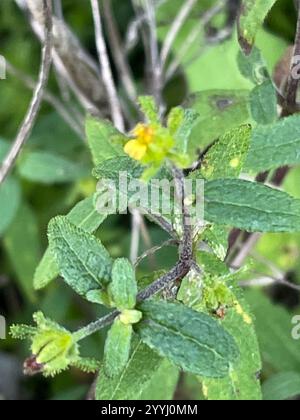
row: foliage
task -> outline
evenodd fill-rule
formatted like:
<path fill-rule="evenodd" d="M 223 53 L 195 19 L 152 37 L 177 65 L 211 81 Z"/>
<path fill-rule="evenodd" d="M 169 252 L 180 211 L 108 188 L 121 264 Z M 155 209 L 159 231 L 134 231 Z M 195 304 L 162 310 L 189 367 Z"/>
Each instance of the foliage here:
<path fill-rule="evenodd" d="M 93 380 L 92 376 L 78 374 L 78 369 L 87 374 L 99 372 L 94 394 L 97 400 L 173 399 L 174 395 L 188 399 L 227 400 L 283 400 L 300 395 L 300 363 L 299 342 L 291 336 L 293 316 L 299 314 L 300 194 L 298 182 L 300 155 L 299 112 L 285 109 L 273 72 L 289 38 L 283 29 L 276 35 L 267 32 L 263 23 L 283 16 L 275 1 L 244 0 L 237 21 L 238 38 L 233 32 L 227 9 L 222 7 L 205 23 L 205 18 L 218 1 L 197 1 L 181 26 L 162 70 L 165 90 L 157 93 L 148 67 L 142 75 L 141 61 L 150 66 L 151 60 L 140 60 L 142 44 L 137 33 L 127 33 L 127 45 L 135 88 L 140 95 L 134 102 L 127 94 L 117 65 L 114 74 L 126 128 L 123 134 L 110 119 L 109 99 L 99 115 L 91 108 L 85 117 L 84 142 L 77 131 L 46 105 L 12 172 L 0 187 L 1 280 L 7 277 L 10 285 L 0 284 L 0 301 L 12 327 L 2 349 L 23 358 L 27 352 L 15 339 L 29 339 L 31 356 L 25 359 L 25 374 L 43 373 L 51 390 L 44 398 L 57 399 L 65 392 L 72 399 L 84 398 Z M 163 46 L 183 1 L 167 0 L 156 8 L 157 37 Z M 91 16 L 82 6 L 65 3 L 64 12 L 91 51 L 94 34 L 88 30 Z M 5 110 L 0 108 L 0 119 L 6 139 L 0 139 L 0 161 L 4 159 L 11 145 L 12 130 Z M 135 11 L 126 0 L 120 9 L 112 2 L 122 37 Z M 155 181 L 171 184 L 171 196 L 156 184 L 152 193 L 157 193 L 159 212 L 154 212 L 148 187 Z M 77 115 L 83 113 L 74 92 L 63 103 Z M 14 23 L 24 20 L 12 6 L 0 6 Z M 204 188 L 203 218 L 196 212 L 200 193 L 195 186 L 197 182 Z M 243 290 L 241 285 L 259 285 L 276 284 L 267 289 Z M 39 398 L 38 379 L 33 379 L 31 398 Z M 26 42 L 26 57 L 33 55 L 34 46 Z M 20 57 L 16 61 L 32 72 L 28 62 Z M 249 250 L 248 243 L 260 233 L 259 241 Z M 49 89 L 59 91 L 56 81 L 50 78 Z M 23 97 L 17 105 L 16 116 L 23 112 Z M 137 193 L 146 190 L 147 201 L 142 203 Z M 20 29 L 16 36 L 19 46 L 25 30 Z M 4 51 L 8 51 L 14 41 L 6 39 Z M 9 87 L 4 89 L 4 100 L 10 99 Z M 110 211 L 108 204 L 119 206 L 119 212 Z M 125 186 L 119 184 L 120 174 L 125 174 Z M 31 312 L 36 326 L 27 325 Z M 0 32 L 8 30 L 0 18 Z M 169 72 L 175 62 L 177 69 L 173 74 Z M 229 37 L 218 40 L 227 31 Z"/>

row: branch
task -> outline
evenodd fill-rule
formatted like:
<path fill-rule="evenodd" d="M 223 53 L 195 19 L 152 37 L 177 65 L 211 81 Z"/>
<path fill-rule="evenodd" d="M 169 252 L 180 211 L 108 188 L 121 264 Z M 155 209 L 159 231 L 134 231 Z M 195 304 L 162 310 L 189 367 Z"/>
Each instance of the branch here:
<path fill-rule="evenodd" d="M 180 66 L 184 58 L 188 52 L 191 46 L 193 46 L 197 40 L 204 26 L 206 26 L 213 18 L 215 16 L 221 11 L 222 11 L 225 6 L 226 0 L 219 0 L 219 2 L 215 5 L 209 9 L 201 16 L 200 20 L 194 28 L 190 32 L 185 40 L 185 41 L 178 51 L 176 51 L 176 56 L 166 71 L 165 79 L 165 83 L 169 81 L 176 73 Z M 199 56 L 197 54 L 197 59 Z"/>
<path fill-rule="evenodd" d="M 294 112 L 297 108 L 297 95 L 299 82 L 299 78 L 294 73 L 295 68 L 297 68 L 298 64 L 298 60 L 300 56 L 300 6 L 298 9 L 298 13 L 297 26 L 294 46 L 294 50 L 292 58 L 290 73 L 288 80 L 286 98 L 283 111 L 284 115 L 288 115 Z"/>
<path fill-rule="evenodd" d="M 124 53 L 124 50 L 121 39 L 112 10 L 111 4 L 111 0 L 103 0 L 103 6 L 104 16 L 107 22 L 107 28 L 109 35 L 109 41 L 111 45 L 111 51 L 122 82 L 127 95 L 136 107 L 136 102 L 137 94 L 133 77 L 129 64 Z"/>
<path fill-rule="evenodd" d="M 84 140 L 85 136 L 83 128 L 83 124 L 80 123 L 80 119 L 76 121 L 65 106 L 63 102 L 58 99 L 55 95 L 45 89 L 44 91 L 43 100 L 49 103 L 69 126 L 74 132 Z M 16 68 L 10 63 L 6 60 L 6 65 L 8 72 L 23 82 L 24 85 L 30 89 L 34 90 L 36 86 L 36 82 L 28 75 Z"/>
<path fill-rule="evenodd" d="M 43 6 L 45 21 L 45 40 L 42 55 L 41 65 L 39 75 L 39 80 L 34 92 L 34 94 L 28 110 L 24 120 L 16 138 L 13 144 L 0 169 L 0 184 L 5 180 L 14 164 L 22 148 L 26 142 L 31 132 L 38 114 L 48 79 L 51 65 L 52 37 L 52 7 L 51 0 L 43 0 Z"/>
<path fill-rule="evenodd" d="M 179 11 L 166 37 L 162 48 L 160 57 L 161 59 L 161 67 L 164 68 L 170 52 L 173 44 L 180 30 L 184 24 L 196 3 L 198 0 L 187 0 L 183 5 Z"/>
<path fill-rule="evenodd" d="M 179 261 L 177 263 L 169 272 L 158 279 L 145 289 L 137 294 L 137 301 L 141 302 L 164 290 L 171 284 L 184 278 L 189 272 L 194 263 L 193 258 L 193 251 L 192 230 L 190 223 L 189 210 L 185 203 L 185 195 L 184 176 L 182 171 L 174 167 L 174 181 L 180 195 L 182 207 L 183 237 L 180 249 Z M 115 310 L 104 317 L 75 332 L 75 337 L 79 340 L 91 335 L 112 323 L 120 313 L 119 311 Z"/>
<path fill-rule="evenodd" d="M 76 35 L 63 20 L 53 16 L 53 53 L 53 63 L 56 70 L 65 81 L 85 110 L 98 116 L 108 117 L 106 93 L 102 81 L 99 77 L 99 69 L 97 64 L 89 54 L 82 46 Z M 29 18 L 32 29 L 40 41 L 44 43 L 44 28 L 45 24 L 42 11 L 42 4 L 43 0 L 15 0 L 20 8 L 24 11 Z"/>
<path fill-rule="evenodd" d="M 112 72 L 110 64 L 107 50 L 103 34 L 101 18 L 99 5 L 98 0 L 91 0 L 91 4 L 93 15 L 95 29 L 95 33 L 96 43 L 103 81 L 107 92 L 108 99 L 110 106 L 112 117 L 113 122 L 117 129 L 123 132 L 125 128 L 121 108 L 113 78 Z"/>

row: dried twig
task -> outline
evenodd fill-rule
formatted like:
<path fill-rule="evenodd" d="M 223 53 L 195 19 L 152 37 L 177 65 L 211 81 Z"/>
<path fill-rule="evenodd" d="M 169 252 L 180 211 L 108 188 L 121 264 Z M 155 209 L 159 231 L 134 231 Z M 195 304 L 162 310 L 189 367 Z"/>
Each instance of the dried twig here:
<path fill-rule="evenodd" d="M 112 54 L 122 82 L 127 95 L 134 105 L 136 105 L 137 94 L 133 77 L 129 64 L 125 55 L 124 50 L 119 32 L 112 10 L 111 0 L 105 0 L 103 3 L 103 8 L 104 16 L 106 20 L 107 24 L 107 28 L 109 35 L 108 41 L 110 42 Z"/>
<path fill-rule="evenodd" d="M 199 36 L 205 25 L 210 22 L 213 17 L 217 15 L 221 11 L 222 11 L 225 5 L 226 0 L 220 0 L 219 2 L 204 13 L 201 17 L 199 21 L 196 25 L 190 32 L 181 48 L 176 52 L 176 56 L 172 62 L 169 66 L 166 71 L 165 78 L 165 82 L 167 82 L 175 75 L 179 68 L 184 58 Z M 199 58 L 199 52 L 196 57 Z M 202 48 L 204 51 L 205 47 Z"/>
<path fill-rule="evenodd" d="M 286 98 L 283 111 L 284 115 L 289 115 L 297 110 L 297 97 L 299 81 L 299 77 L 295 77 L 294 71 L 298 64 L 298 60 L 300 56 L 300 8 L 298 8 L 298 13 L 297 26 L 294 46 L 294 50 L 292 58 L 290 73 L 287 84 L 287 89 Z"/>
<path fill-rule="evenodd" d="M 45 89 L 44 91 L 43 100 L 47 102 L 51 105 L 74 132 L 78 135 L 84 140 L 85 136 L 83 128 L 83 121 L 82 119 L 77 117 L 76 119 L 71 115 L 69 111 L 65 106 L 63 102 L 61 101 L 54 95 Z M 35 89 L 37 83 L 28 75 L 23 73 L 23 72 L 16 68 L 10 63 L 6 60 L 7 70 L 8 72 L 22 81 L 24 85 L 30 89 Z M 82 124 L 81 125 L 81 120 L 82 120 Z"/>
<path fill-rule="evenodd" d="M 183 5 L 179 11 L 166 37 L 162 48 L 160 58 L 161 56 L 161 67 L 164 68 L 173 44 L 177 36 L 196 3 L 198 0 L 187 0 Z"/>
<path fill-rule="evenodd" d="M 246 259 L 253 248 L 257 243 L 261 237 L 261 233 L 254 233 L 248 237 L 247 241 L 243 243 L 238 253 L 231 262 L 230 265 L 236 268 L 240 268 L 243 264 Z"/>
<path fill-rule="evenodd" d="M 123 132 L 125 128 L 120 104 L 117 93 L 110 64 L 107 50 L 104 38 L 102 27 L 101 17 L 99 5 L 98 0 L 91 0 L 91 4 L 93 15 L 95 30 L 95 35 L 96 43 L 98 54 L 102 75 L 103 81 L 106 89 L 111 110 L 112 118 L 115 125 L 119 130 Z"/>
<path fill-rule="evenodd" d="M 168 240 L 159 245 L 153 247 L 149 249 L 142 254 L 135 260 L 134 265 L 135 267 L 139 266 L 142 261 L 147 258 L 154 255 L 155 253 L 159 251 L 163 248 L 169 246 L 178 245 L 178 241 L 174 240 L 175 239 L 171 239 L 169 240 Z"/>
<path fill-rule="evenodd" d="M 52 7 L 51 0 L 43 0 L 43 7 L 45 19 L 45 40 L 42 53 L 42 57 L 38 83 L 35 89 L 33 97 L 26 115 L 16 138 L 13 144 L 0 169 L 0 184 L 4 181 L 12 168 L 21 150 L 28 138 L 30 134 L 38 114 L 48 79 L 51 65 L 52 35 Z"/>

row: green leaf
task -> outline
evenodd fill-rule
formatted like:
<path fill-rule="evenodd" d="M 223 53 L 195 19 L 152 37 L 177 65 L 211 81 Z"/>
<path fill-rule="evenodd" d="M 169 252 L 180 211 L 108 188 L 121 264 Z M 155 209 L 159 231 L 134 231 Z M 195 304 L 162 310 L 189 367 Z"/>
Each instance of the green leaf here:
<path fill-rule="evenodd" d="M 40 246 L 41 246 L 38 228 L 38 224 L 35 215 L 30 207 L 24 202 L 20 207 L 14 223 L 10 226 L 5 235 L 4 240 L 4 244 L 5 248 L 15 272 L 21 288 L 29 300 L 34 300 L 35 297 L 32 283 L 32 279 L 40 256 Z"/>
<path fill-rule="evenodd" d="M 51 112 L 41 116 L 35 125 L 27 145 L 36 149 L 40 149 L 55 153 L 56 154 L 67 156 L 71 156 L 75 150 L 77 151 L 85 147 L 82 140 L 61 117 L 60 115 L 55 112 Z"/>
<path fill-rule="evenodd" d="M 69 221 L 78 227 L 81 228 L 87 232 L 92 233 L 97 230 L 101 223 L 105 220 L 106 216 L 98 213 L 94 205 L 94 197 L 90 197 L 78 203 L 70 212 L 66 217 L 67 217 Z M 36 270 L 34 277 L 34 288 L 37 290 L 44 288 L 59 275 L 59 270 L 55 258 L 52 253 L 50 247 L 48 247 Z"/>
<path fill-rule="evenodd" d="M 138 290 L 135 276 L 135 272 L 131 263 L 126 259 L 118 259 L 113 263 L 112 274 L 112 280 L 109 286 L 109 292 L 111 295 L 112 299 L 116 306 L 119 310 L 128 309 L 133 309 L 136 304 L 136 298 Z"/>
<path fill-rule="evenodd" d="M 1 202 L 0 211 L 0 236 L 2 236 L 13 221 L 15 217 L 19 207 L 21 199 L 21 192 L 19 182 L 10 176 L 5 182 L 0 185 L 0 204 Z"/>
<path fill-rule="evenodd" d="M 103 285 L 109 283 L 112 267 L 112 259 L 100 241 L 90 234 L 70 223 L 67 217 L 56 217 L 49 223 L 48 233 L 51 250 L 56 259 L 60 272 L 67 284 L 75 290 L 79 294 L 85 297 L 90 290 L 101 289 Z"/>
<path fill-rule="evenodd" d="M 250 96 L 250 101 L 251 113 L 254 120 L 259 124 L 265 125 L 273 123 L 277 120 L 278 116 L 277 111 L 277 96 L 273 84 L 271 80 L 267 80 L 262 84 L 257 86 L 251 91 Z"/>
<path fill-rule="evenodd" d="M 146 117 L 147 121 L 147 123 L 154 124 L 160 124 L 159 112 L 154 98 L 151 96 L 140 96 L 138 99 L 139 104 L 143 113 Z"/>
<path fill-rule="evenodd" d="M 256 46 L 252 50 L 250 55 L 246 56 L 239 50 L 237 57 L 237 63 L 240 71 L 242 75 L 256 85 L 260 85 L 267 81 L 270 81 L 271 79 L 267 66 L 266 62 L 262 56 L 261 52 Z"/>
<path fill-rule="evenodd" d="M 299 371 L 300 365 L 300 361 L 299 342 L 293 339 L 291 334 L 292 328 L 292 315 L 282 307 L 278 305 L 274 305 L 261 291 L 252 290 L 247 292 L 246 297 L 255 316 L 255 326 L 264 363 L 264 367 L 275 369 L 278 371 Z"/>
<path fill-rule="evenodd" d="M 189 143 L 189 153 L 194 156 L 199 148 L 204 148 L 209 144 L 214 141 L 226 132 L 234 128 L 250 121 L 250 117 L 248 108 L 249 96 L 249 92 L 245 90 L 209 90 L 193 94 L 184 106 L 193 109 L 198 112 L 199 116 L 192 131 L 191 137 Z"/>
<path fill-rule="evenodd" d="M 238 26 L 239 40 L 241 46 L 245 54 L 250 54 L 254 43 L 256 35 L 258 31 L 261 27 L 268 13 L 274 4 L 275 4 L 276 0 L 244 0 L 242 6 L 241 13 L 239 16 Z"/>
<path fill-rule="evenodd" d="M 202 379 L 203 389 L 205 396 L 208 400 L 262 400 L 261 388 L 259 380 L 259 376 L 261 369 L 261 361 L 257 338 L 253 324 L 252 317 L 248 307 L 244 299 L 239 299 L 234 308 L 229 308 L 221 324 L 235 339 L 239 348 L 241 356 L 240 360 L 230 371 L 229 375 L 221 379 Z"/>
<path fill-rule="evenodd" d="M 104 366 L 105 372 L 108 377 L 113 377 L 120 374 L 125 367 L 128 361 L 130 353 L 131 340 L 132 336 L 132 325 L 126 325 L 117 319 L 114 322 L 108 333 L 105 344 L 104 353 Z"/>
<path fill-rule="evenodd" d="M 96 389 L 96 400 L 136 400 L 140 399 L 141 394 L 163 361 L 157 353 L 153 351 L 140 340 L 135 340 L 131 350 L 130 358 L 129 359 L 121 374 L 113 378 L 110 378 L 105 374 L 104 367 L 100 370 L 99 377 Z"/>
<path fill-rule="evenodd" d="M 209 377 L 224 377 L 228 372 L 231 364 L 235 362 L 238 357 L 239 352 L 233 339 L 218 323 L 206 314 L 201 314 L 180 304 L 169 303 L 161 301 L 147 301 L 140 305 L 140 308 L 143 313 L 143 319 L 135 328 L 143 341 L 161 355 L 167 358 L 185 371 Z"/>
<path fill-rule="evenodd" d="M 228 246 L 228 236 L 229 234 L 228 229 L 223 226 L 214 224 L 212 226 L 206 229 L 201 237 L 204 242 L 208 245 L 216 256 L 222 261 L 224 261 L 226 257 Z"/>
<path fill-rule="evenodd" d="M 123 150 L 123 146 L 122 141 L 125 142 L 127 138 L 118 131 L 112 124 L 112 123 L 106 120 L 100 120 L 93 117 L 89 116 L 86 121 L 86 133 L 88 141 L 89 146 L 91 150 L 92 155 L 94 164 L 97 165 L 108 159 L 110 159 L 121 156 L 127 156 Z"/>
<path fill-rule="evenodd" d="M 166 400 L 170 401 L 174 399 L 174 396 L 180 376 L 178 368 L 174 367 L 168 360 L 164 360 L 158 370 L 154 374 L 151 380 L 142 393 L 140 400 L 151 401 L 156 400 Z"/>
<path fill-rule="evenodd" d="M 258 172 L 271 170 L 286 165 L 292 165 L 300 163 L 300 115 L 295 115 L 280 120 L 274 124 L 258 127 L 253 131 L 251 144 L 249 154 L 245 165 L 245 169 L 256 173 Z"/>
<path fill-rule="evenodd" d="M 221 138 L 210 148 L 205 157 L 201 167 L 201 173 L 206 179 L 231 178 L 238 178 L 243 167 L 250 145 L 251 128 L 248 124 L 234 129 L 221 136 Z"/>
<path fill-rule="evenodd" d="M 22 177 L 30 181 L 45 184 L 65 183 L 74 181 L 89 175 L 91 169 L 79 163 L 72 162 L 60 156 L 53 153 L 43 152 L 37 152 L 39 151 L 27 153 L 21 160 L 18 169 L 21 176 Z"/>
<path fill-rule="evenodd" d="M 295 199 L 283 192 L 254 182 L 239 180 L 223 179 L 225 180 L 208 181 L 205 186 L 205 220 L 219 224 L 233 226 L 247 231 L 268 232 L 295 232 L 300 230 L 300 200 Z"/>
<path fill-rule="evenodd" d="M 263 385 L 263 392 L 264 400 L 273 401 L 280 401 L 290 399 L 296 397 L 300 395 L 300 374 L 297 372 L 282 372 L 271 376 Z"/>

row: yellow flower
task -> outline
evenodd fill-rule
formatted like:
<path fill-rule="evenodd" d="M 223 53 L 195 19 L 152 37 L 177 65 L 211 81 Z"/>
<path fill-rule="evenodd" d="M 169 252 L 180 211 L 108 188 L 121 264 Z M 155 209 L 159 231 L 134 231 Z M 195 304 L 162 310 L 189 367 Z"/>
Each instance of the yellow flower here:
<path fill-rule="evenodd" d="M 143 124 L 138 124 L 133 131 L 134 138 L 127 143 L 124 148 L 125 153 L 129 155 L 132 158 L 136 160 L 142 160 L 146 154 L 149 146 L 152 142 L 154 138 L 155 134 L 155 130 L 153 127 Z"/>

